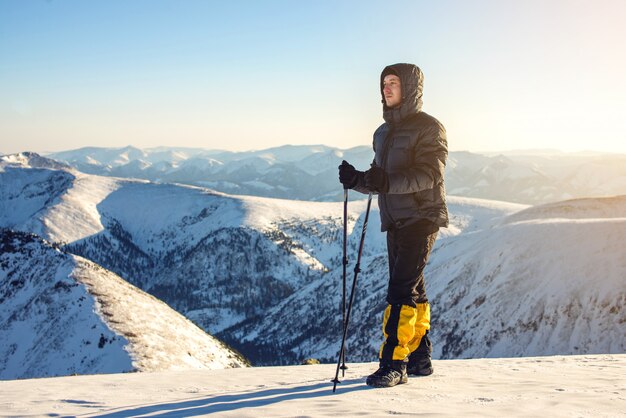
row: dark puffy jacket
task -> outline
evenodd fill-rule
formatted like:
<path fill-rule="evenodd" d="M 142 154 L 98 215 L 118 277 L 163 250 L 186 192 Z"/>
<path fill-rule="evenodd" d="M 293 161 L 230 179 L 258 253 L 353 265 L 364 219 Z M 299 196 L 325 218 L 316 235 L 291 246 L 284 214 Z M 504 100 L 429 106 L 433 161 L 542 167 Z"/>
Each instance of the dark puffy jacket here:
<path fill-rule="evenodd" d="M 394 108 L 387 108 L 383 96 L 383 116 L 386 122 L 374 132 L 373 147 L 375 152 L 374 163 L 385 170 L 388 176 L 389 188 L 387 192 L 377 195 L 381 217 L 381 227 L 383 231 L 427 220 L 439 227 L 448 227 L 448 213 L 445 199 L 444 172 L 447 155 L 447 142 L 445 129 L 441 123 L 433 117 L 421 111 L 422 99 L 423 74 L 419 68 L 411 64 L 395 64 L 384 69 L 381 75 L 381 96 L 383 77 L 391 72 L 400 76 L 403 100 L 400 105 Z M 368 194 L 361 175 L 354 189 Z"/>

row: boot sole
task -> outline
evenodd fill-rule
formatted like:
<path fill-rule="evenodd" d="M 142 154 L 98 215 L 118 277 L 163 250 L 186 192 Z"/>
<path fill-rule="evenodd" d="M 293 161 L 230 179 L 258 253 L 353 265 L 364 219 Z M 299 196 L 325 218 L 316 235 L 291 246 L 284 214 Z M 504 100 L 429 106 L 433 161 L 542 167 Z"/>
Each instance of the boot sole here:
<path fill-rule="evenodd" d="M 412 372 L 407 371 L 407 374 L 410 376 L 428 376 L 433 374 L 434 370 L 432 369 L 428 370 L 424 370 L 417 372 L 418 371 Z"/>

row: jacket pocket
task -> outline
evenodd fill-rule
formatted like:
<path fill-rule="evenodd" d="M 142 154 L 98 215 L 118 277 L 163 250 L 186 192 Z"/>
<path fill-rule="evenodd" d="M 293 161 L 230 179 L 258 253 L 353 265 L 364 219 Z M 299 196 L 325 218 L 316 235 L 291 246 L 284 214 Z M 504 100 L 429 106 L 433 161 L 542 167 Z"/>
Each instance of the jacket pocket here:
<path fill-rule="evenodd" d="M 411 142 L 409 136 L 400 136 L 392 138 L 394 139 L 390 147 L 387 159 L 387 169 L 390 171 L 397 171 L 406 168 L 410 165 L 410 161 L 412 153 L 410 148 Z"/>

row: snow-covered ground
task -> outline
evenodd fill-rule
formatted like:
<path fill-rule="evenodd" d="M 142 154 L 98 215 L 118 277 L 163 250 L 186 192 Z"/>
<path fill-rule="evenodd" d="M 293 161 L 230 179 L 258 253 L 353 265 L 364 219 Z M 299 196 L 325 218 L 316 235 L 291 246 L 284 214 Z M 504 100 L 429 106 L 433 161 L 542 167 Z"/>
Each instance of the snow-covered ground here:
<path fill-rule="evenodd" d="M 377 366 L 373 363 L 350 364 L 345 377 L 333 394 L 331 381 L 335 371 L 335 365 L 321 365 L 102 375 L 8 381 L 0 381 L 0 416 L 25 416 L 172 417 L 214 416 L 227 417 L 361 417 L 405 416 L 450 417 L 626 417 L 626 355 L 587 355 L 496 359 L 442 360 L 434 362 L 435 374 L 427 377 L 410 377 L 408 384 L 386 389 L 374 389 L 365 385 L 364 378 Z"/>

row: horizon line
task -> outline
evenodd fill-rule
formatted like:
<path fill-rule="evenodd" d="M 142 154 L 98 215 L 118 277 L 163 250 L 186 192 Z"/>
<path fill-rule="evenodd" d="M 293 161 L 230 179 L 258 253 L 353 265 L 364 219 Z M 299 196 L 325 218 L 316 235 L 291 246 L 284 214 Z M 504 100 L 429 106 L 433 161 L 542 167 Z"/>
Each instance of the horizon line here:
<path fill-rule="evenodd" d="M 122 150 L 128 148 L 144 151 L 152 151 L 160 149 L 191 150 L 198 150 L 215 153 L 252 153 L 278 149 L 288 147 L 300 148 L 317 147 L 324 147 L 333 150 L 346 151 L 364 147 L 370 148 L 370 145 L 359 145 L 347 148 L 342 148 L 324 144 L 286 144 L 262 148 L 242 150 L 233 150 L 218 148 L 162 145 L 145 147 L 141 147 L 129 144 L 124 146 L 85 146 L 54 151 L 46 150 L 32 150 L 26 149 L 19 151 L 6 153 L 0 150 L 0 155 L 12 155 L 27 152 L 31 152 L 42 155 L 49 155 L 83 150 L 88 149 L 111 150 Z M 596 154 L 625 155 L 626 151 L 605 151 L 589 149 L 571 151 L 567 151 L 557 148 L 517 148 L 513 149 L 478 150 L 460 149 L 450 149 L 449 153 L 469 152 L 467 153 L 496 155 L 501 154 L 522 154 L 526 153 L 539 154 Z"/>

